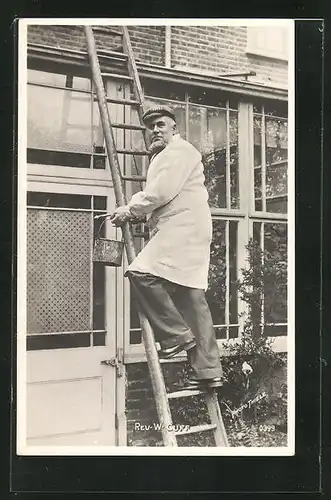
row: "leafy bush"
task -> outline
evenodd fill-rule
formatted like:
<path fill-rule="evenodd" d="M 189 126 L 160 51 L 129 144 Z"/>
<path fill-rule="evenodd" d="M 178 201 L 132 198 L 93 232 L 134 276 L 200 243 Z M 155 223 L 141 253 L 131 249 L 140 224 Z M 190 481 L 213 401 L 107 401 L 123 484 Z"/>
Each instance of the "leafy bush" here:
<path fill-rule="evenodd" d="M 258 433 L 252 433 L 246 429 L 247 422 L 258 425 L 263 422 L 267 422 L 284 432 L 286 430 L 287 402 L 286 371 L 286 355 L 275 352 L 272 347 L 273 339 L 263 333 L 267 323 L 275 316 L 275 312 L 286 311 L 286 292 L 287 280 L 286 247 L 278 242 L 273 240 L 273 251 L 269 250 L 262 252 L 258 243 L 252 239 L 247 246 L 248 264 L 246 268 L 241 270 L 241 277 L 237 284 L 240 297 L 247 305 L 247 312 L 244 318 L 244 330 L 238 342 L 232 343 L 228 342 L 223 345 L 231 356 L 223 360 L 225 383 L 223 397 L 223 406 L 228 409 L 226 416 L 231 433 L 235 439 L 236 434 L 243 435 L 244 442 L 240 443 L 247 446 L 247 435 L 255 446 L 259 438 Z M 245 361 L 253 370 L 251 374 L 245 375 L 242 370 L 242 366 Z M 248 404 L 259 394 L 266 395 L 256 404 Z M 231 409 L 242 407 L 241 411 L 231 417 Z"/>

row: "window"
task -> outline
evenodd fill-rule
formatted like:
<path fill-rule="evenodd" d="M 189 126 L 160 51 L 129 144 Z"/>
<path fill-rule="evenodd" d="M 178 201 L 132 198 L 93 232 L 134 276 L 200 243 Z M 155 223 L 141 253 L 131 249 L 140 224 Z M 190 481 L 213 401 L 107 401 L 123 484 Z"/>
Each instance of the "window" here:
<path fill-rule="evenodd" d="M 176 92 L 172 92 L 172 100 L 148 95 L 146 99 L 146 107 L 161 103 L 173 106 L 178 122 L 181 135 L 188 140 L 201 152 L 205 170 L 205 175 L 213 221 L 213 236 L 207 296 L 217 337 L 220 341 L 237 338 L 243 325 L 240 314 L 247 309 L 240 296 L 238 289 L 238 280 L 241 268 L 247 265 L 247 246 L 251 237 L 259 247 L 262 257 L 260 269 L 263 286 L 258 320 L 264 334 L 273 337 L 287 335 L 287 179 L 287 107 L 280 103 L 275 107 L 271 101 L 244 103 L 252 112 L 252 119 L 239 137 L 239 119 L 243 106 L 232 97 L 202 89 L 186 90 L 185 99 L 177 87 Z M 131 294 L 131 313 L 130 346 L 141 346 L 141 332 L 134 294 Z M 239 144 L 246 146 L 250 139 L 252 155 L 248 158 L 239 156 Z M 239 186 L 239 170 L 248 169 L 240 179 L 247 179 L 247 185 Z M 254 189 L 249 190 L 249 178 L 251 174 L 254 180 Z M 138 251 L 143 247 L 144 239 L 137 246 Z M 239 193 L 244 191 L 245 195 L 241 201 Z M 149 85 L 147 90 L 152 94 L 153 87 Z"/>
<path fill-rule="evenodd" d="M 261 320 L 261 325 L 265 334 L 269 336 L 275 336 L 286 335 L 287 331 L 287 229 L 287 224 L 283 222 L 282 223 L 268 222 L 253 222 L 253 236 L 254 240 L 259 246 L 262 252 L 260 269 L 262 286 L 261 295 L 261 307 L 259 313 Z"/>
<path fill-rule="evenodd" d="M 230 110 L 228 101 L 225 108 L 214 108 L 205 106 L 190 104 L 188 114 L 189 125 L 188 132 L 188 140 L 202 153 L 202 159 L 205 169 L 206 184 L 209 194 L 209 202 L 211 207 L 218 208 L 236 209 L 239 208 L 238 175 L 238 110 Z"/>
<path fill-rule="evenodd" d="M 40 71 L 35 69 L 28 69 L 28 90 L 27 159 L 29 164 L 56 165 L 85 168 L 104 169 L 106 159 L 103 136 L 97 110 L 97 105 L 93 97 L 90 79 L 76 75 L 70 70 L 59 72 Z"/>
<path fill-rule="evenodd" d="M 237 221 L 225 220 L 214 218 L 213 223 L 213 239 L 211 247 L 211 256 L 209 274 L 209 286 L 206 295 L 212 314 L 217 339 L 226 339 L 238 337 L 238 305 L 237 286 L 236 282 L 237 278 Z"/>
<path fill-rule="evenodd" d="M 289 33 L 289 28 L 282 26 L 249 26 L 247 29 L 247 43 L 246 52 L 249 54 L 287 61 L 288 57 Z"/>
<path fill-rule="evenodd" d="M 105 269 L 103 265 L 92 263 L 92 254 L 93 236 L 99 228 L 100 221 L 94 221 L 93 216 L 106 211 L 106 197 L 94 196 L 37 192 L 28 192 L 27 197 L 27 350 L 52 349 L 70 347 L 87 347 L 105 344 Z"/>
<path fill-rule="evenodd" d="M 288 189 L 288 131 L 287 110 L 280 106 L 272 107 L 266 103 L 261 105 L 256 103 L 253 109 L 253 156 L 254 184 L 253 205 L 254 209 L 251 217 L 252 229 L 251 235 L 261 250 L 261 260 L 260 276 L 262 285 L 261 296 L 261 307 L 258 312 L 263 332 L 267 335 L 273 337 L 287 335 L 287 253 L 288 249 L 287 240 L 287 211 Z"/>
<path fill-rule="evenodd" d="M 253 121 L 254 119 L 254 203 L 256 211 L 287 214 L 287 189 L 288 133 L 287 118 L 283 116 L 274 116 L 266 112 L 263 104 L 260 112 L 255 111 Z"/>

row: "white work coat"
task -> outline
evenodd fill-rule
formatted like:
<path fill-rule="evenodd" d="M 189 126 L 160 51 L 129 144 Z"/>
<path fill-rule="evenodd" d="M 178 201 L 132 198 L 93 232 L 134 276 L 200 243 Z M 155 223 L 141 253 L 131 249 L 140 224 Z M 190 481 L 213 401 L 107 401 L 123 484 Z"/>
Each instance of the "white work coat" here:
<path fill-rule="evenodd" d="M 210 247 L 212 236 L 212 224 L 211 215 L 208 203 L 208 195 L 204 182 L 203 166 L 200 154 L 195 147 L 176 134 L 166 148 L 153 158 L 149 166 L 145 188 L 133 196 L 129 203 L 132 213 L 137 216 L 147 215 L 152 237 L 127 269 L 152 274 L 184 286 L 206 290 L 208 285 L 208 274 L 210 258 Z"/>

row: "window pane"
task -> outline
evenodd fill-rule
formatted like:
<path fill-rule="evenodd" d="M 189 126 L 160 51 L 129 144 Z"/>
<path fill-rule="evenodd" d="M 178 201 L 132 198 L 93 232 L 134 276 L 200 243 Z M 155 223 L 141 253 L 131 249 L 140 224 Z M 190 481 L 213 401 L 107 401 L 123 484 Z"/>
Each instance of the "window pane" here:
<path fill-rule="evenodd" d="M 102 126 L 100 116 L 98 104 L 95 100 L 92 107 L 92 132 L 93 150 L 92 148 L 93 156 L 93 169 L 105 169 L 106 165 L 106 151 Z"/>
<path fill-rule="evenodd" d="M 229 125 L 230 139 L 229 147 L 230 151 L 230 186 L 231 204 L 231 208 L 238 209 L 239 207 L 239 171 L 238 173 L 239 165 L 239 154 L 238 131 L 238 113 L 234 111 L 230 111 L 229 115 L 230 121 Z"/>
<path fill-rule="evenodd" d="M 254 170 L 254 185 L 255 205 L 255 210 L 260 211 L 262 210 L 262 168 L 257 166 Z"/>
<path fill-rule="evenodd" d="M 211 247 L 211 255 L 209 273 L 209 286 L 206 295 L 211 311 L 214 325 L 225 325 L 225 311 L 226 289 L 226 256 L 225 235 L 226 221 L 222 220 L 213 220 L 213 239 Z"/>
<path fill-rule="evenodd" d="M 287 223 L 254 222 L 253 227 L 253 236 L 254 240 L 259 246 L 262 245 L 262 261 L 258 258 L 254 260 L 258 270 L 255 274 L 255 279 L 257 284 L 261 284 L 259 290 L 263 290 L 263 322 L 266 328 L 265 333 L 272 335 L 273 324 L 282 324 L 287 322 Z M 286 331 L 286 325 L 277 330 L 276 327 L 273 331 Z"/>
<path fill-rule="evenodd" d="M 287 225 L 280 223 L 265 223 L 264 226 L 264 319 L 265 323 L 286 323 L 287 319 Z"/>
<path fill-rule="evenodd" d="M 27 351 L 40 350 L 61 349 L 70 348 L 89 347 L 91 343 L 91 334 L 86 332 L 81 332 L 72 334 L 40 335 L 35 335 L 27 337 L 26 347 Z"/>
<path fill-rule="evenodd" d="M 61 151 L 87 153 L 91 153 L 92 141 L 92 120 L 91 95 L 67 90 L 40 87 L 35 85 L 28 85 L 28 123 L 27 138 L 28 148 L 56 151 Z"/>
<path fill-rule="evenodd" d="M 262 161 L 261 138 L 262 118 L 259 116 L 253 116 L 253 125 L 254 147 L 254 188 L 255 210 L 262 210 L 262 166 L 261 168 Z"/>
<path fill-rule="evenodd" d="M 268 212 L 279 213 L 287 213 L 287 122 L 277 119 L 266 118 L 266 208 Z"/>
<path fill-rule="evenodd" d="M 213 239 L 211 247 L 211 256 L 209 274 L 209 286 L 206 295 L 211 311 L 214 325 L 236 325 L 238 322 L 238 302 L 237 279 L 237 231 L 238 223 L 234 221 L 217 220 L 213 219 Z M 226 338 L 226 330 L 219 327 L 216 328 L 217 338 Z M 228 265 L 227 263 L 226 248 L 227 236 L 226 238 L 227 224 L 229 233 L 228 238 L 229 249 L 228 254 Z M 230 285 L 227 290 L 227 280 Z"/>
<path fill-rule="evenodd" d="M 65 208 L 82 209 L 91 209 L 91 196 L 89 195 L 62 194 L 59 193 L 35 192 L 27 192 L 27 206 L 54 207 Z"/>
<path fill-rule="evenodd" d="M 66 75 L 59 73 L 54 73 L 42 71 L 30 69 L 28 69 L 27 73 L 27 77 L 28 83 L 38 83 L 57 86 L 62 87 L 66 87 Z"/>
<path fill-rule="evenodd" d="M 254 182 L 255 210 L 276 213 L 287 213 L 287 171 L 288 167 L 287 160 L 288 134 L 286 118 L 273 117 L 263 114 L 254 115 L 253 121 L 254 149 Z"/>
<path fill-rule="evenodd" d="M 225 339 L 227 339 L 227 327 L 217 327 L 216 325 L 215 330 L 215 332 L 216 338 L 220 340 Z"/>
<path fill-rule="evenodd" d="M 254 222 L 253 225 L 253 238 L 254 242 L 258 243 L 259 246 L 261 243 L 261 230 L 262 224 L 258 222 Z"/>
<path fill-rule="evenodd" d="M 130 336 L 129 343 L 132 345 L 142 344 L 142 335 L 141 330 L 133 330 L 135 331 L 130 331 Z"/>
<path fill-rule="evenodd" d="M 132 176 L 141 175 L 146 176 L 149 163 L 147 156 L 135 155 L 120 155 L 120 160 L 122 163 L 122 168 L 124 175 Z M 125 148 L 141 151 L 146 150 L 146 145 L 144 139 L 143 132 L 140 130 L 132 130 L 126 131 L 125 135 L 121 137 L 122 143 Z M 127 110 L 125 114 L 125 120 L 123 115 L 123 121 L 125 121 L 134 125 L 140 125 L 140 120 L 136 107 L 127 107 Z M 131 198 L 133 194 L 143 189 L 143 184 L 138 182 L 127 182 L 124 187 L 125 189 L 127 198 Z"/>
<path fill-rule="evenodd" d="M 230 326 L 229 329 L 229 336 L 230 340 L 232 338 L 238 338 L 239 334 L 239 327 L 237 326 Z"/>
<path fill-rule="evenodd" d="M 219 90 L 209 89 L 202 87 L 189 87 L 188 89 L 189 101 L 193 103 L 218 107 L 222 108 L 226 108 L 226 98 L 223 93 L 220 93 Z"/>
<path fill-rule="evenodd" d="M 202 153 L 202 159 L 205 169 L 205 175 L 206 179 L 205 183 L 209 193 L 209 203 L 211 207 L 220 208 L 238 208 L 239 204 L 238 167 L 238 121 L 236 112 L 229 112 L 230 119 L 228 124 L 229 134 L 229 138 L 227 132 L 227 115 L 226 110 L 222 109 L 209 108 L 190 105 L 189 110 L 189 141 Z M 227 186 L 230 182 L 229 197 L 232 200 L 227 200 Z M 228 161 L 231 181 L 228 177 L 227 168 Z"/>
<path fill-rule="evenodd" d="M 91 164 L 91 159 L 90 154 L 82 153 L 56 151 L 52 151 L 41 149 L 35 149 L 29 148 L 27 151 L 27 162 L 31 164 L 54 165 L 58 165 L 71 167 L 76 168 L 90 168 Z"/>
<path fill-rule="evenodd" d="M 287 334 L 287 325 L 282 325 L 284 324 L 279 325 L 275 324 L 277 325 L 269 325 L 265 326 L 264 330 L 264 334 L 267 336 L 273 337 L 282 336 L 286 336 Z"/>
<path fill-rule="evenodd" d="M 51 72 L 41 71 L 32 69 L 28 69 L 27 74 L 27 79 L 29 83 L 38 83 L 46 85 L 51 85 L 60 87 L 64 87 L 82 90 L 91 91 L 91 81 L 86 78 L 76 76 L 69 72 L 67 74 Z"/>
<path fill-rule="evenodd" d="M 205 182 L 209 195 L 209 203 L 211 207 L 226 207 L 226 114 L 225 110 L 215 110 L 208 112 L 207 108 L 195 106 L 190 106 L 189 111 L 189 140 L 201 153 L 204 166 Z"/>
<path fill-rule="evenodd" d="M 230 324 L 236 324 L 238 321 L 238 302 L 237 279 L 237 235 L 238 223 L 234 221 L 229 221 L 229 272 L 230 278 L 229 282 L 230 286 L 229 293 L 229 320 Z"/>
<path fill-rule="evenodd" d="M 107 198 L 104 196 L 93 196 L 93 208 L 96 210 L 107 210 Z"/>
<path fill-rule="evenodd" d="M 130 285 L 130 330 L 133 330 L 132 335 L 132 339 L 135 338 L 136 340 L 135 342 L 129 342 L 132 343 L 140 343 L 141 341 L 141 333 L 139 317 L 138 312 L 138 304 L 135 292 L 134 291 Z M 139 342 L 136 341 L 139 339 Z M 131 335 L 130 333 L 130 337 L 131 339 Z"/>
<path fill-rule="evenodd" d="M 185 92 L 186 86 L 170 82 L 162 82 L 162 80 L 157 80 L 157 83 L 154 79 L 142 78 L 143 89 L 144 87 L 145 103 L 151 97 L 158 97 L 171 100 L 185 101 Z"/>

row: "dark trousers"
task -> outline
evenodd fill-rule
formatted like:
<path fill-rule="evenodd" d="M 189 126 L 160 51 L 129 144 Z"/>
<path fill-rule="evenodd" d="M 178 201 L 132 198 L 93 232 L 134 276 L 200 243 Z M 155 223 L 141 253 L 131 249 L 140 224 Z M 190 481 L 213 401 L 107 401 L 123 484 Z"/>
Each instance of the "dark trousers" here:
<path fill-rule="evenodd" d="M 148 319 L 154 331 L 156 341 L 160 343 L 161 348 L 168 348 L 177 345 L 181 345 L 195 337 L 197 346 L 188 351 L 188 360 L 193 370 L 195 378 L 202 379 L 222 376 L 222 368 L 210 310 L 206 300 L 204 290 L 186 287 L 174 283 L 150 274 L 128 271 L 127 275 L 133 288 L 142 311 Z"/>

